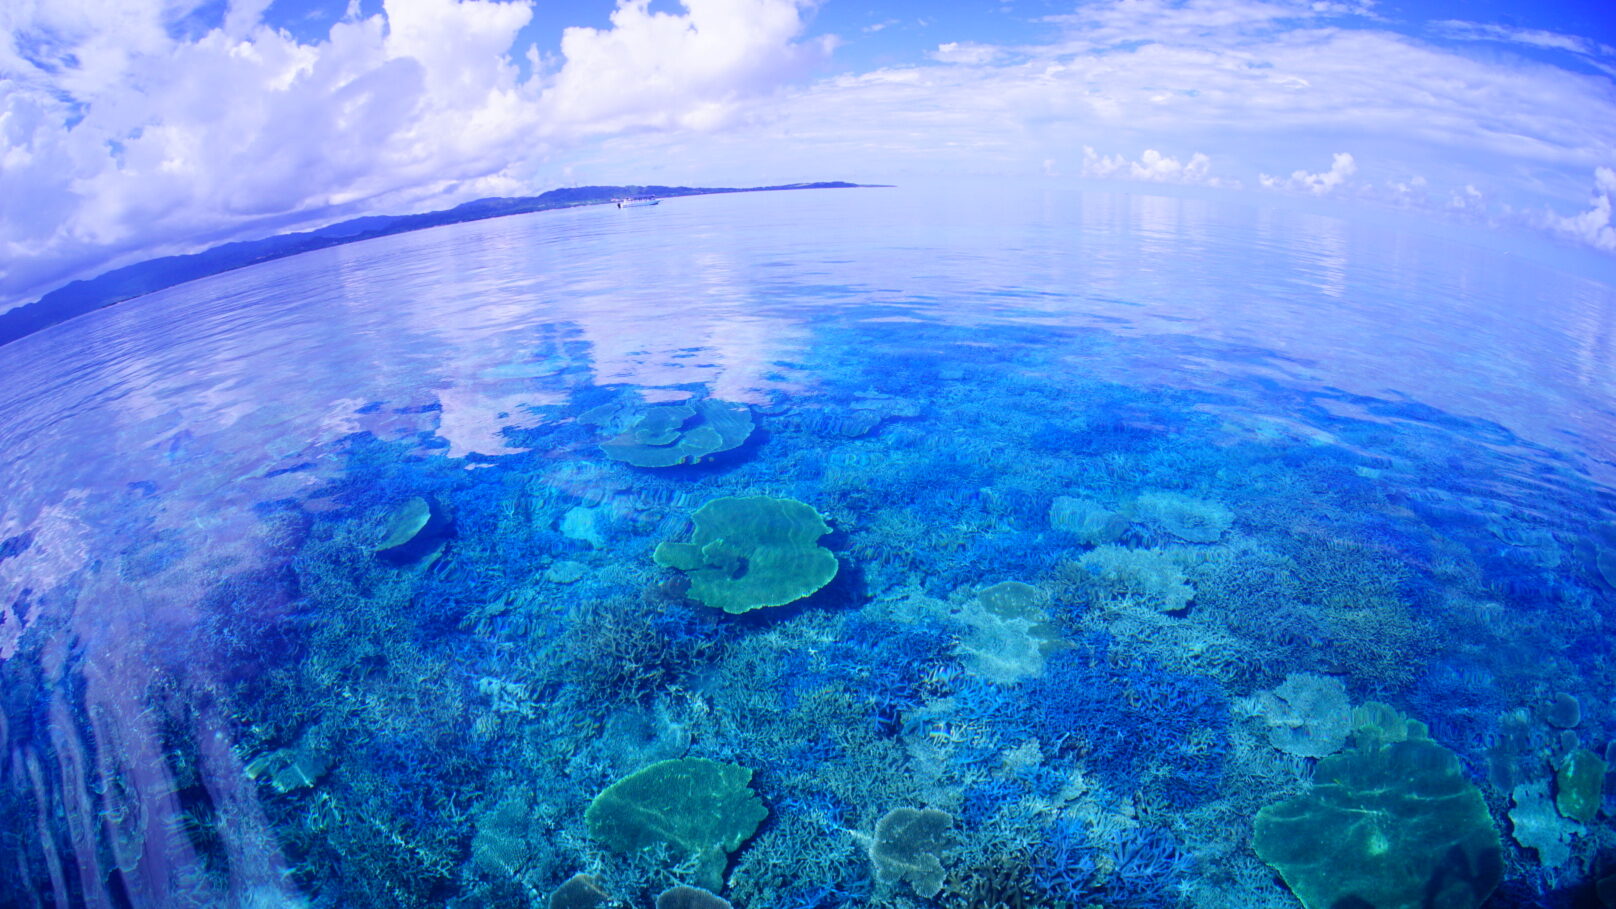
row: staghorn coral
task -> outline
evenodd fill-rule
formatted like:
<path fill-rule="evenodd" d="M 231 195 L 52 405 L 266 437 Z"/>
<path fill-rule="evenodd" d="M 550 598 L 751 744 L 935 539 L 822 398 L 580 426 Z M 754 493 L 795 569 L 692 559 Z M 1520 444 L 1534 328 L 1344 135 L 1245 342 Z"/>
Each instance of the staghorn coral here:
<path fill-rule="evenodd" d="M 1093 576 L 1095 585 L 1104 596 L 1124 599 L 1150 606 L 1162 612 L 1177 612 L 1186 609 L 1195 596 L 1195 591 L 1187 582 L 1187 576 L 1180 565 L 1167 553 L 1152 549 L 1131 549 L 1113 544 L 1105 544 L 1081 556 L 1077 563 Z"/>
<path fill-rule="evenodd" d="M 562 676 L 568 683 L 568 698 L 597 711 L 619 704 L 646 704 L 662 693 L 673 689 L 723 656 L 726 637 L 698 607 L 677 604 L 665 607 L 629 597 L 617 598 L 579 603 L 568 617 L 559 664 Z"/>
<path fill-rule="evenodd" d="M 1114 789 L 1131 792 L 1146 785 L 1160 792 L 1168 804 L 1179 809 L 1203 802 L 1217 792 L 1228 744 L 1229 704 L 1219 685 L 1206 678 L 1167 671 L 1154 661 L 1123 654 L 1105 635 L 1093 635 L 1050 657 L 1044 677 L 1027 682 L 1023 695 L 1031 709 L 1008 716 L 1024 725 L 1001 725 L 1011 738 L 1035 737 L 1058 754 L 1081 756 L 1088 768 Z"/>

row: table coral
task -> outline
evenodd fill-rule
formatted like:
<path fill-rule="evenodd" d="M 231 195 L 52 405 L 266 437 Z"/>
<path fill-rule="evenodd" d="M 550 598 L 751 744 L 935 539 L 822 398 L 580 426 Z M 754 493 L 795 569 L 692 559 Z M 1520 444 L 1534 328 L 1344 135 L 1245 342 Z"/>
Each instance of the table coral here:
<path fill-rule="evenodd" d="M 705 504 L 691 517 L 696 527 L 690 542 L 664 541 L 653 554 L 658 565 L 683 571 L 690 580 L 689 597 L 735 615 L 762 607 L 783 605 L 808 596 L 828 584 L 839 571 L 835 555 L 816 542 L 831 529 L 811 506 L 794 500 L 755 496 L 718 498 Z"/>
<path fill-rule="evenodd" d="M 703 400 L 689 404 L 668 404 L 648 407 L 623 431 L 600 444 L 601 451 L 610 458 L 640 467 L 657 468 L 696 463 L 712 455 L 739 447 L 752 433 L 754 426 L 752 414 L 748 407 L 714 400 Z"/>
<path fill-rule="evenodd" d="M 614 783 L 593 800 L 584 814 L 591 836 L 619 852 L 633 852 L 666 843 L 697 860 L 696 882 L 709 889 L 721 887 L 727 856 L 753 835 L 769 811 L 748 785 L 753 774 L 749 768 L 697 758 L 660 761 Z"/>
<path fill-rule="evenodd" d="M 1341 750 L 1353 726 L 1353 713 L 1344 684 L 1339 679 L 1307 673 L 1292 673 L 1274 690 L 1260 692 L 1244 704 L 1252 715 L 1261 717 L 1267 725 L 1270 742 L 1279 750 L 1302 757 L 1323 757 Z"/>
<path fill-rule="evenodd" d="M 1253 846 L 1260 858 L 1276 869 L 1307 909 L 1360 906 L 1382 909 L 1475 909 L 1495 890 L 1502 876 L 1501 843 L 1482 796 L 1465 778 L 1456 755 L 1427 737 L 1423 723 L 1391 721 L 1396 714 L 1388 709 L 1370 713 L 1371 725 L 1360 727 L 1353 747 L 1318 762 L 1313 789 L 1304 795 L 1262 808 L 1256 819 Z"/>

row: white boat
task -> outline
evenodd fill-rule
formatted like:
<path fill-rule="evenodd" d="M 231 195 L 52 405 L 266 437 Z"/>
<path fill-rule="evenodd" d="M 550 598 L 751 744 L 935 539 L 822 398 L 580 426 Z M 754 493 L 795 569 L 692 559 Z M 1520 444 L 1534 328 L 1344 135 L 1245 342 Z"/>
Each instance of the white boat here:
<path fill-rule="evenodd" d="M 647 206 L 659 204 L 659 200 L 655 198 L 635 198 L 633 199 L 620 199 L 616 200 L 617 207 L 622 208 Z"/>

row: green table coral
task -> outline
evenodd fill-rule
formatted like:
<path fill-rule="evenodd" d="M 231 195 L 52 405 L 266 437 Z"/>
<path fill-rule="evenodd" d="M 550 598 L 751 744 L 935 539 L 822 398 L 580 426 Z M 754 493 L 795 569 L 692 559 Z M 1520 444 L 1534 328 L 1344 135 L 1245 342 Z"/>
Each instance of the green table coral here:
<path fill-rule="evenodd" d="M 1603 796 L 1604 782 L 1607 769 L 1605 761 L 1588 749 L 1579 749 L 1567 757 L 1556 773 L 1556 804 L 1560 813 L 1567 818 L 1584 823 L 1592 822 L 1598 813 Z"/>
<path fill-rule="evenodd" d="M 1254 848 L 1261 859 L 1276 869 L 1307 909 L 1336 909 L 1347 906 L 1383 909 L 1475 909 L 1498 885 L 1502 874 L 1501 843 L 1480 792 L 1465 779 L 1456 756 L 1429 738 L 1423 725 L 1409 720 L 1390 730 L 1383 714 L 1375 725 L 1360 728 L 1353 747 L 1318 762 L 1314 787 L 1307 794 L 1261 809 L 1255 823 Z"/>
<path fill-rule="evenodd" d="M 709 456 L 738 447 L 751 435 L 754 427 L 752 413 L 746 406 L 712 400 L 703 400 L 692 403 L 667 404 L 648 407 L 623 431 L 600 445 L 602 452 L 610 458 L 640 467 L 657 468 L 696 463 Z M 592 421 L 601 417 L 586 416 Z"/>
<path fill-rule="evenodd" d="M 617 782 L 598 795 L 586 809 L 585 819 L 590 835 L 616 851 L 628 853 L 667 843 L 696 861 L 696 883 L 712 891 L 721 888 L 727 856 L 752 836 L 769 811 L 748 785 L 753 772 L 745 767 L 698 758 L 659 761 Z"/>
<path fill-rule="evenodd" d="M 696 528 L 690 542 L 664 541 L 653 554 L 658 565 L 683 571 L 690 580 L 689 597 L 735 615 L 762 607 L 784 605 L 816 592 L 836 576 L 839 567 L 835 555 L 816 542 L 831 529 L 812 507 L 795 500 L 756 496 L 720 498 L 706 503 L 691 516 Z"/>
<path fill-rule="evenodd" d="M 437 551 L 447 540 L 452 531 L 452 522 L 439 504 L 428 498 L 418 496 L 407 499 L 391 510 L 384 539 L 372 550 L 378 559 L 393 565 L 402 567 L 421 560 Z"/>

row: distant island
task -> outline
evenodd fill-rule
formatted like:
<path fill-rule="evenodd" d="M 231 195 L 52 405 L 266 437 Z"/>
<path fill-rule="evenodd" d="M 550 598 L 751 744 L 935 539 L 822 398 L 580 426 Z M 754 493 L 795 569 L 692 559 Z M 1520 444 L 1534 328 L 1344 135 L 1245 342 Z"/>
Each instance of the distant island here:
<path fill-rule="evenodd" d="M 743 188 L 702 188 L 659 186 L 591 186 L 556 189 L 536 196 L 479 199 L 443 211 L 395 216 L 369 216 L 352 219 L 310 231 L 224 244 L 195 254 L 161 257 L 110 271 L 91 279 L 74 281 L 40 297 L 37 301 L 0 313 L 0 346 L 71 318 L 157 290 L 258 263 L 348 243 L 444 225 L 547 210 L 608 203 L 621 198 L 654 197 L 662 198 L 710 194 L 837 188 L 865 188 L 869 185 L 832 181 Z"/>

